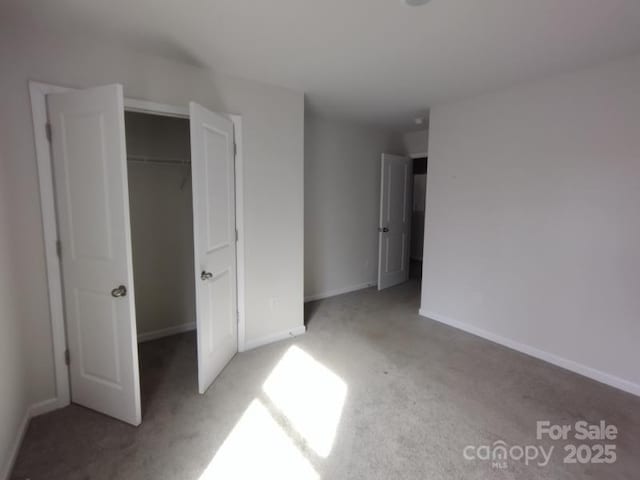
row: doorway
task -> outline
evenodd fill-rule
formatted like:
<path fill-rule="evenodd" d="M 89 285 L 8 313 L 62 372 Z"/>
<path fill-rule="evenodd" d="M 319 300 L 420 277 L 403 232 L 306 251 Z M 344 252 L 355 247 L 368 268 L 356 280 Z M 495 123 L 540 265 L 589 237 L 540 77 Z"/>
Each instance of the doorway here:
<path fill-rule="evenodd" d="M 191 171 L 190 129 L 188 118 L 159 115 L 125 110 L 125 123 L 129 200 L 136 321 L 141 389 L 141 403 L 143 416 L 158 386 L 171 370 L 179 368 L 183 376 L 191 381 L 196 378 L 197 364 L 193 230 L 193 213 Z"/>
<path fill-rule="evenodd" d="M 411 231 L 410 254 L 410 278 L 416 279 L 421 283 L 422 275 L 423 251 L 424 247 L 426 192 L 427 168 L 427 156 L 423 157 L 413 158 L 413 190 L 412 213 Z"/>
<path fill-rule="evenodd" d="M 128 183 L 135 292 L 135 304 L 138 341 L 147 341 L 173 334 L 195 330 L 195 293 L 193 237 L 193 217 L 189 119 L 172 117 L 125 111 Z"/>
<path fill-rule="evenodd" d="M 177 168 L 176 158 L 154 158 L 155 154 L 132 151 L 129 159 L 127 147 L 132 148 L 131 140 L 125 145 L 125 107 L 133 112 L 182 118 L 189 126 L 192 168 L 193 229 L 191 284 L 195 283 L 195 314 L 197 326 L 198 390 L 203 394 L 234 353 L 243 348 L 243 313 L 244 260 L 241 247 L 236 264 L 236 248 L 242 244 L 241 119 L 214 113 L 192 102 L 188 109 L 124 98 L 120 84 L 79 90 L 31 82 L 30 88 L 40 183 L 54 348 L 57 394 L 54 408 L 64 407 L 72 401 L 135 425 L 141 422 L 136 311 L 133 270 L 130 214 L 139 216 L 130 209 L 130 196 L 138 195 L 140 185 L 153 184 L 142 174 L 132 182 L 133 192 L 128 187 L 129 166 L 133 170 L 154 160 L 174 160 L 172 167 L 163 164 L 162 168 Z M 186 321 L 180 325 L 141 332 L 141 340 L 172 333 L 192 326 Z M 180 183 L 183 189 L 191 178 L 183 175 Z M 188 293 L 189 285 L 181 281 L 179 286 Z M 181 312 L 176 316 L 188 318 L 190 313 Z"/>
<path fill-rule="evenodd" d="M 413 180 L 412 173 L 412 160 L 407 157 L 385 153 L 381 155 L 380 210 L 378 233 L 379 252 L 378 257 L 378 291 L 406 282 L 409 278 L 409 266 L 411 235 L 411 217 Z"/>
<path fill-rule="evenodd" d="M 381 158 L 380 211 L 378 234 L 379 251 L 378 256 L 378 289 L 382 290 L 406 282 L 410 278 L 422 280 L 422 256 L 424 240 L 427 160 L 426 156 L 402 156 L 383 153 Z"/>

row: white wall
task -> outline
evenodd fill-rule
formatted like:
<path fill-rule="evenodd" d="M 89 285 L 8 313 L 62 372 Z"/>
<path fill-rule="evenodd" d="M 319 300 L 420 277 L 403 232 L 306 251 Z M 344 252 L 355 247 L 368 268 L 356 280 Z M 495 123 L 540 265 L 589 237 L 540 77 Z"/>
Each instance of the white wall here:
<path fill-rule="evenodd" d="M 135 293 L 135 305 L 138 336 L 143 339 L 167 332 L 173 332 L 185 328 L 195 328 L 195 292 L 193 242 L 193 222 L 191 172 L 190 167 L 178 165 L 141 164 L 130 160 L 140 156 L 166 160 L 170 159 L 190 161 L 190 140 L 189 121 L 184 119 L 126 112 L 126 131 L 127 153 L 130 157 L 128 171 Z"/>
<path fill-rule="evenodd" d="M 10 205 L 9 175 L 5 166 L 5 144 L 4 129 L 0 127 L 0 332 L 0 479 L 7 478 L 11 462 L 23 424 L 28 404 L 27 397 L 27 384 L 24 374 L 24 367 L 27 357 L 21 349 L 22 341 L 20 329 L 20 317 L 16 307 L 16 288 L 12 280 L 17 266 L 13 259 L 13 251 L 11 241 L 9 217 Z M 4 110 L 6 97 L 0 98 L 0 111 Z"/>
<path fill-rule="evenodd" d="M 428 150 L 428 129 L 427 129 L 402 133 L 402 142 L 405 155 L 420 154 L 425 154 Z"/>
<path fill-rule="evenodd" d="M 378 227 L 381 153 L 397 151 L 395 138 L 388 131 L 359 125 L 340 120 L 323 118 L 308 114 L 305 123 L 305 299 L 314 299 L 377 284 Z"/>
<path fill-rule="evenodd" d="M 269 335 L 301 328 L 303 324 L 303 156 L 304 97 L 302 93 L 211 73 L 198 68 L 155 57 L 95 44 L 86 39 L 67 39 L 30 27 L 12 26 L 7 23 L 0 30 L 0 87 L 3 91 L 0 118 L 3 154 L 7 163 L 7 180 L 11 187 L 10 236 L 14 245 L 11 255 L 18 266 L 11 280 L 15 286 L 16 316 L 27 341 L 23 348 L 29 351 L 29 361 L 26 367 L 29 386 L 28 401 L 32 403 L 53 397 L 55 392 L 50 323 L 45 268 L 38 182 L 28 89 L 28 79 L 78 87 L 120 82 L 124 84 L 125 96 L 183 106 L 194 100 L 213 110 L 240 114 L 243 118 L 244 190 L 244 220 L 246 275 L 246 340 L 253 343 Z"/>
<path fill-rule="evenodd" d="M 640 394 L 640 229 L 640 56 L 591 69 L 432 109 L 431 114 L 425 250 L 421 314 L 437 319 L 459 323 L 464 327 Z"/>

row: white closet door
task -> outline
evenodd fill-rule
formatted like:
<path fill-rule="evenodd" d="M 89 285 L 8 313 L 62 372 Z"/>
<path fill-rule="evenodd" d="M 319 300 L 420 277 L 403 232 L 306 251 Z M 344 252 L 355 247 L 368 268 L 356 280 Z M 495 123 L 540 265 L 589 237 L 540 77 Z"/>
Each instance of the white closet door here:
<path fill-rule="evenodd" d="M 378 289 L 380 290 L 407 281 L 409 277 L 409 263 L 412 205 L 412 159 L 388 154 L 382 154 L 381 167 L 381 192 L 379 236 Z"/>
<path fill-rule="evenodd" d="M 237 297 L 236 264 L 235 195 L 234 133 L 232 120 L 210 111 L 195 103 L 190 103 L 190 116 L 193 186 L 194 248 L 196 274 L 196 303 L 198 350 L 198 376 L 200 393 L 204 393 L 237 351 Z"/>
<path fill-rule="evenodd" d="M 74 402 L 135 425 L 141 422 L 140 392 L 133 289 L 133 281 L 125 141 L 123 93 L 121 84 L 49 95 L 47 101 L 52 134 L 53 165 L 56 195 L 68 344 L 70 355 L 71 397 Z"/>

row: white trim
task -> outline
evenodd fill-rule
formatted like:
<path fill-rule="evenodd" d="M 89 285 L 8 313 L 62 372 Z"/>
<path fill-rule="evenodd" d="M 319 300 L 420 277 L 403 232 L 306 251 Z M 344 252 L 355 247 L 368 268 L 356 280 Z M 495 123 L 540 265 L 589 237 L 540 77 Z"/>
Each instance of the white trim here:
<path fill-rule="evenodd" d="M 265 345 L 282 340 L 295 337 L 304 334 L 306 331 L 306 327 L 303 325 L 293 329 L 280 332 L 256 339 L 245 342 L 245 351 L 246 351 Z"/>
<path fill-rule="evenodd" d="M 196 322 L 187 323 L 165 328 L 137 334 L 137 339 L 138 343 L 141 343 L 173 335 L 190 331 L 196 330 Z"/>
<path fill-rule="evenodd" d="M 63 309 L 63 297 L 61 281 L 61 270 L 56 245 L 58 238 L 50 147 L 46 131 L 47 116 L 46 95 L 52 93 L 62 93 L 71 89 L 30 81 L 29 86 L 32 107 L 34 132 L 39 182 L 40 198 L 42 213 L 46 267 L 53 346 L 57 408 L 61 408 L 70 404 L 70 385 L 68 368 L 65 362 L 66 339 Z"/>
<path fill-rule="evenodd" d="M 605 384 L 640 397 L 640 385 L 568 359 L 559 356 L 482 329 L 466 323 L 451 319 L 433 312 L 429 312 L 420 308 L 419 315 L 464 331 L 491 341 L 528 355 Z"/>
<path fill-rule="evenodd" d="M 43 401 L 38 402 L 32 405 L 29 410 L 30 418 L 45 414 L 58 409 L 58 398 L 54 397 Z"/>
<path fill-rule="evenodd" d="M 376 282 L 369 282 L 365 283 L 354 285 L 347 287 L 314 294 L 308 295 L 303 298 L 305 303 L 318 300 L 332 297 L 376 286 Z"/>
<path fill-rule="evenodd" d="M 46 131 L 47 115 L 46 94 L 68 92 L 76 89 L 31 81 L 29 85 L 31 101 L 41 204 L 50 310 L 56 383 L 56 403 L 54 408 L 61 408 L 70 404 L 70 384 L 68 368 L 65 362 L 66 339 L 60 262 L 57 255 L 56 244 L 58 238 L 51 161 L 51 153 Z M 238 351 L 245 350 L 245 277 L 243 187 L 242 123 L 240 115 L 229 115 L 234 124 L 235 139 L 237 147 L 236 158 L 236 226 L 239 238 L 237 249 L 238 323 Z M 188 108 L 129 98 L 124 99 L 125 110 L 185 118 L 189 117 Z"/>
<path fill-rule="evenodd" d="M 238 328 L 237 334 L 238 336 L 238 351 L 241 352 L 245 350 L 246 312 L 245 304 L 246 300 L 245 295 L 245 281 L 246 277 L 245 268 L 245 247 L 244 224 L 244 176 L 242 116 L 233 114 L 230 116 L 233 122 L 234 130 L 234 138 L 236 145 L 235 172 L 236 227 L 238 234 L 238 238 L 236 248 L 236 268 Z"/>
<path fill-rule="evenodd" d="M 130 98 L 125 98 L 124 101 L 125 110 L 141 113 L 164 116 L 170 116 L 189 119 L 189 111 L 187 107 L 173 106 L 149 101 Z"/>
<path fill-rule="evenodd" d="M 428 153 L 426 152 L 418 152 L 414 153 L 410 153 L 408 156 L 412 159 L 424 158 L 428 157 Z"/>
<path fill-rule="evenodd" d="M 12 446 L 11 446 L 9 455 L 1 473 L 0 478 L 2 480 L 10 480 L 10 476 L 18 455 L 19 450 L 27 430 L 30 419 L 30 409 L 26 409 L 25 413 L 18 429 L 17 434 Z"/>

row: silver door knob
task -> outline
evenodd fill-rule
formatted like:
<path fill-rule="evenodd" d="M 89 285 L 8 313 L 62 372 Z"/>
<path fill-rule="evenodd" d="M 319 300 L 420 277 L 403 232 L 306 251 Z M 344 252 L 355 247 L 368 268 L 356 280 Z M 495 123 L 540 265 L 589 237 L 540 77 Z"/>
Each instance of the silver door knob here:
<path fill-rule="evenodd" d="M 122 297 L 126 296 L 127 292 L 126 286 L 122 285 L 121 285 L 116 288 L 115 288 L 111 291 L 111 295 L 114 297 Z"/>
<path fill-rule="evenodd" d="M 213 274 L 209 272 L 207 272 L 203 270 L 201 273 L 201 280 L 205 281 L 212 278 L 213 276 Z"/>
<path fill-rule="evenodd" d="M 389 232 L 389 228 L 387 227 L 381 227 L 380 229 L 379 227 L 379 232 L 385 233 Z"/>

